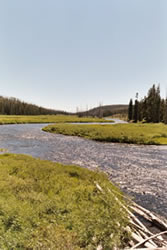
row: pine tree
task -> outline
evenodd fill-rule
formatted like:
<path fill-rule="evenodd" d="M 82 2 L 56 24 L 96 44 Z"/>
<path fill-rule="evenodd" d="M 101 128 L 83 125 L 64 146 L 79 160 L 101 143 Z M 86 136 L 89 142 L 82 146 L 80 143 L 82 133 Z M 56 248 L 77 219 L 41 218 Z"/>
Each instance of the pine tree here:
<path fill-rule="evenodd" d="M 167 99 L 165 100 L 161 98 L 160 93 L 160 87 L 158 84 L 157 88 L 154 84 L 148 91 L 148 94 L 144 98 L 139 101 L 138 100 L 138 92 L 136 95 L 135 106 L 134 104 L 133 118 L 134 122 L 141 121 L 151 122 L 155 123 L 164 122 L 167 124 Z"/>
<path fill-rule="evenodd" d="M 164 115 L 163 120 L 166 125 L 167 123 L 167 99 L 166 97 L 164 108 Z"/>
<path fill-rule="evenodd" d="M 165 105 L 166 107 L 165 103 L 166 103 L 165 99 L 161 99 L 160 108 L 160 122 L 164 122 L 165 114 Z"/>
<path fill-rule="evenodd" d="M 128 110 L 128 119 L 130 122 L 133 118 L 133 101 L 134 100 L 130 99 Z"/>
<path fill-rule="evenodd" d="M 158 86 L 156 90 L 155 103 L 155 113 L 154 122 L 155 122 L 159 123 L 160 121 L 160 109 L 161 103 L 160 90 L 160 86 Z"/>
<path fill-rule="evenodd" d="M 36 105 L 23 102 L 18 99 L 12 97 L 10 98 L 0 96 L 0 114 L 3 115 L 38 115 L 55 114 L 66 114 L 66 112 L 43 108 Z"/>
<path fill-rule="evenodd" d="M 139 113 L 138 112 L 138 101 L 136 98 L 134 108 L 133 119 L 135 123 L 138 122 Z"/>
<path fill-rule="evenodd" d="M 157 89 L 155 85 L 153 85 L 152 88 L 149 89 L 148 94 L 145 100 L 146 102 L 146 107 L 145 117 L 147 122 L 153 122 L 155 123 L 160 121 L 160 111 L 161 101 L 160 92 L 160 88 L 158 85 Z"/>

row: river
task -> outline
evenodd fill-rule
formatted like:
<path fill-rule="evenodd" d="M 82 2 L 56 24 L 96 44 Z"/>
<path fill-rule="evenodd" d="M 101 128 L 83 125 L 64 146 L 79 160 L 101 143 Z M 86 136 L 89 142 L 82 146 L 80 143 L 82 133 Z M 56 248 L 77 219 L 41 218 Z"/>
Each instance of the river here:
<path fill-rule="evenodd" d="M 167 217 L 167 146 L 141 146 L 125 144 L 111 143 L 105 143 L 97 142 L 76 137 L 66 136 L 47 133 L 41 130 L 46 124 L 27 124 L 23 125 L 4 125 L 0 126 L 0 148 L 5 148 L 12 153 L 18 153 L 31 155 L 43 159 L 59 162 L 66 164 L 75 164 L 95 170 L 100 170 L 108 173 L 110 179 L 116 183 L 137 202 L 148 209 L 161 215 Z"/>

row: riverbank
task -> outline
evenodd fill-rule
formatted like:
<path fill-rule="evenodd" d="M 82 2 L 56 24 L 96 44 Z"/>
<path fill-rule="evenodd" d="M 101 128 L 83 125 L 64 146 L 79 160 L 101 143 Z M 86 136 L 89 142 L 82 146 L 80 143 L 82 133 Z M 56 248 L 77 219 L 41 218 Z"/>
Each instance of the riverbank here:
<path fill-rule="evenodd" d="M 44 128 L 43 127 L 43 131 L 48 132 L 66 135 L 83 137 L 89 139 L 97 141 L 106 142 L 111 142 L 128 143 L 132 144 L 155 145 L 167 145 L 167 126 L 163 124 L 123 124 L 103 125 L 86 125 L 82 126 L 74 124 L 56 124 L 54 125 L 50 125 Z"/>
<path fill-rule="evenodd" d="M 0 158 L 1 175 L 0 176 L 0 239 L 0 249 L 25 249 L 30 248 L 51 249 L 96 249 L 99 244 L 105 249 L 112 249 L 115 245 L 120 249 L 124 248 L 128 241 L 129 237 L 128 233 L 125 229 L 129 223 L 128 220 L 126 210 L 123 210 L 119 203 L 126 205 L 122 197 L 122 193 L 110 182 L 105 174 L 94 172 L 80 167 L 63 165 L 47 161 L 44 161 L 23 155 L 7 154 L 2 154 Z"/>
<path fill-rule="evenodd" d="M 58 134 L 42 132 L 43 124 L 18 124 L 16 125 L 5 125 L 0 127 L 0 147 L 5 149 L 12 153 L 20 154 L 27 154 L 41 159 L 59 162 L 64 164 L 77 165 L 94 170 L 99 170 L 108 174 L 111 180 L 115 183 L 119 184 L 120 188 L 133 197 L 136 202 L 149 210 L 166 217 L 167 213 L 167 173 L 166 169 L 167 157 L 167 146 L 154 146 L 114 143 L 108 143 L 98 142 L 74 136 L 66 136 Z"/>
<path fill-rule="evenodd" d="M 19 124 L 44 123 L 83 123 L 96 122 L 100 123 L 101 122 L 103 123 L 108 122 L 104 119 L 89 117 L 81 117 L 70 115 L 41 115 L 35 116 L 37 115 L 32 116 L 14 115 L 0 115 L 0 125 L 7 124 Z"/>

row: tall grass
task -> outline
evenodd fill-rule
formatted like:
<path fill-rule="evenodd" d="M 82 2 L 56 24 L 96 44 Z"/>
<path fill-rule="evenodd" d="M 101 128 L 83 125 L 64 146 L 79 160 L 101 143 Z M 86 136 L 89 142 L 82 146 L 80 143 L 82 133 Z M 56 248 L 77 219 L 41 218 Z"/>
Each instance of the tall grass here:
<path fill-rule="evenodd" d="M 67 135 L 78 136 L 98 141 L 109 142 L 131 143 L 140 144 L 167 144 L 167 126 L 163 124 L 126 124 L 104 125 L 82 125 L 62 124 L 58 124 L 54 125 L 50 125 L 42 129 L 45 131 L 49 132 L 62 134 Z"/>
<path fill-rule="evenodd" d="M 89 117 L 83 117 L 81 118 L 77 116 L 71 115 L 44 115 L 32 116 L 14 115 L 0 115 L 0 124 L 15 124 L 34 123 L 61 123 L 80 122 L 108 122 L 104 119 L 95 118 Z"/>
<path fill-rule="evenodd" d="M 0 156 L 0 249 L 55 249 L 59 250 L 96 249 L 100 243 L 104 249 L 111 249 L 115 246 L 123 249 L 130 236 L 125 231 L 128 221 L 126 213 L 117 202 L 113 195 L 112 191 L 120 192 L 107 178 L 104 174 L 90 171 L 86 169 L 74 166 L 66 166 L 59 164 L 32 158 L 32 157 L 21 155 L 5 154 Z M 102 193 L 97 187 L 97 183 L 102 187 Z"/>

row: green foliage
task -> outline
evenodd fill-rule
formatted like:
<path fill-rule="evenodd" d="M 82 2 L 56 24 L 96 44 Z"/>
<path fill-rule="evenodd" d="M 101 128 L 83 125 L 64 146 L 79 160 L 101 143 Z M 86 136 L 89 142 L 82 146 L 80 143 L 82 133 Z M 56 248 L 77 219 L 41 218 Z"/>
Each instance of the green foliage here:
<path fill-rule="evenodd" d="M 128 110 L 128 120 L 131 121 L 133 117 L 133 101 L 131 98 L 129 103 Z"/>
<path fill-rule="evenodd" d="M 66 112 L 43 108 L 36 105 L 24 102 L 19 100 L 19 99 L 11 97 L 11 98 L 0 96 L 0 114 L 3 115 L 40 115 L 57 114 L 66 114 Z"/>
<path fill-rule="evenodd" d="M 133 115 L 133 119 L 135 123 L 139 120 L 139 103 L 137 99 L 136 98 L 135 102 Z"/>
<path fill-rule="evenodd" d="M 161 98 L 160 93 L 160 86 L 157 86 L 157 88 L 154 84 L 149 90 L 147 96 L 146 96 L 142 99 L 139 102 L 136 98 L 134 107 L 133 118 L 134 122 L 142 121 L 143 120 L 149 123 L 153 122 L 154 123 L 164 122 L 166 123 L 167 121 L 166 116 L 167 118 L 166 112 L 167 114 L 167 106 L 164 99 Z M 132 100 L 131 98 L 129 105 L 129 109 L 130 111 L 131 109 Z M 130 112 L 129 117 L 131 113 L 131 111 Z"/>
<path fill-rule="evenodd" d="M 0 124 L 15 124 L 34 123 L 61 123 L 80 122 L 109 122 L 104 119 L 95 118 L 89 117 L 83 117 L 81 118 L 77 116 L 71 115 L 43 115 L 31 116 L 13 115 L 0 115 Z"/>
<path fill-rule="evenodd" d="M 59 164 L 32 158 L 28 156 L 20 155 L 5 154 L 0 156 L 0 249 L 53 249 L 64 250 L 69 249 L 73 250 L 86 249 L 96 249 L 99 243 L 106 249 L 111 249 L 115 246 L 123 248 L 130 236 L 125 232 L 125 228 L 128 224 L 127 214 L 122 208 L 116 200 L 113 194 L 121 192 L 108 180 L 105 174 L 90 171 L 86 169 L 74 166 L 66 166 Z M 97 187 L 97 183 L 102 187 L 102 192 Z M 123 202 L 122 196 L 118 195 L 117 198 Z"/>
<path fill-rule="evenodd" d="M 163 120 L 164 123 L 167 124 L 167 98 L 162 102 L 161 103 L 161 112 L 160 113 L 162 118 L 160 119 Z"/>
<path fill-rule="evenodd" d="M 137 123 L 139 124 L 130 124 L 96 125 L 78 125 L 64 124 L 50 125 L 42 129 L 45 130 L 43 131 L 49 132 L 67 135 L 78 136 L 98 141 L 111 142 L 131 143 L 140 144 L 167 144 L 167 126 L 163 124 L 141 124 Z"/>

